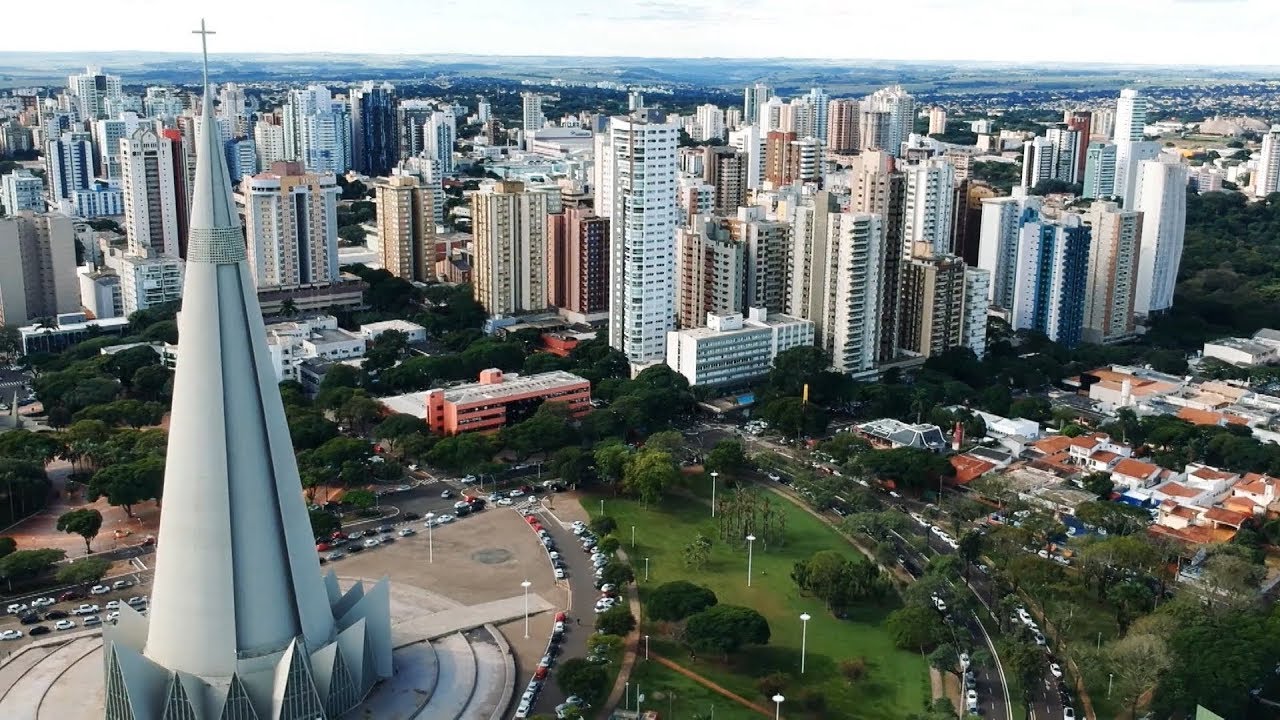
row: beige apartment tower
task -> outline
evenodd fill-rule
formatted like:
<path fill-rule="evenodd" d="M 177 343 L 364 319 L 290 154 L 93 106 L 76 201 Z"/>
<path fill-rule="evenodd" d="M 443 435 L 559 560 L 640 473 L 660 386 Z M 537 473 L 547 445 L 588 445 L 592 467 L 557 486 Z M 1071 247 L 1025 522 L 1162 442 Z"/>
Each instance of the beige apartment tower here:
<path fill-rule="evenodd" d="M 488 191 L 475 193 L 472 197 L 473 241 L 473 295 L 491 316 L 508 316 L 545 309 L 547 305 L 547 193 L 526 190 L 521 182 L 499 182 Z"/>
<path fill-rule="evenodd" d="M 904 264 L 901 278 L 899 311 L 899 349 L 918 356 L 929 357 L 963 344 L 964 327 L 965 265 L 961 258 L 950 255 L 930 256 L 931 246 L 919 242 L 917 251 Z"/>
<path fill-rule="evenodd" d="M 425 187 L 414 176 L 396 176 L 377 180 L 375 184 L 375 199 L 383 268 L 404 280 L 423 282 L 433 279 L 436 259 L 432 193 L 430 188 Z"/>
<path fill-rule="evenodd" d="M 1143 225 L 1143 213 L 1136 211 L 1126 211 L 1114 202 L 1095 201 L 1090 207 L 1086 217 L 1091 227 L 1091 238 L 1086 285 L 1082 338 L 1087 343 L 1111 343 L 1133 337 L 1135 332 L 1134 308 L 1136 292 L 1136 281 Z"/>
<path fill-rule="evenodd" d="M 714 211 L 716 215 L 733 216 L 739 207 L 746 203 L 748 186 L 748 159 L 746 154 L 731 147 L 721 147 L 709 146 L 704 150 L 703 181 L 714 188 Z"/>
<path fill-rule="evenodd" d="M 57 214 L 36 214 L 29 211 L 24 211 L 0 219 L 0 325 L 14 327 L 24 325 L 38 318 L 52 318 L 62 313 L 77 312 L 80 308 L 74 245 L 76 241 L 73 222 L 68 217 Z"/>
<path fill-rule="evenodd" d="M 828 150 L 834 153 L 850 153 L 857 152 L 860 146 L 859 142 L 860 102 L 856 99 L 845 98 L 831 100 L 828 105 L 827 130 L 827 139 Z"/>
<path fill-rule="evenodd" d="M 331 284 L 339 278 L 336 207 L 340 189 L 333 174 L 304 173 L 301 163 L 279 161 L 268 172 L 245 177 L 242 186 L 249 265 L 259 289 L 308 287 Z"/>

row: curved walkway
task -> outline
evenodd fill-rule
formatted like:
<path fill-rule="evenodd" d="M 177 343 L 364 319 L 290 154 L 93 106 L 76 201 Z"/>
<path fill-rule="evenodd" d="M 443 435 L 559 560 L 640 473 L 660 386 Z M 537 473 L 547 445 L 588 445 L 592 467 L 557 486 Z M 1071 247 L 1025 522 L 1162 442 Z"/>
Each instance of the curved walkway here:
<path fill-rule="evenodd" d="M 767 717 L 774 712 L 751 702 L 698 674 L 693 672 L 662 656 L 651 652 L 649 658 L 713 691 L 722 696 L 735 702 L 744 707 L 755 711 Z"/>
<path fill-rule="evenodd" d="M 637 586 L 634 581 L 628 585 L 628 599 L 630 611 L 636 621 L 636 628 L 627 636 L 624 654 L 614 686 L 602 707 L 606 710 L 614 708 L 621 702 L 638 654 L 638 647 L 640 636 L 640 626 L 642 618 Z M 620 547 L 616 554 L 622 562 L 629 563 L 629 558 Z"/>

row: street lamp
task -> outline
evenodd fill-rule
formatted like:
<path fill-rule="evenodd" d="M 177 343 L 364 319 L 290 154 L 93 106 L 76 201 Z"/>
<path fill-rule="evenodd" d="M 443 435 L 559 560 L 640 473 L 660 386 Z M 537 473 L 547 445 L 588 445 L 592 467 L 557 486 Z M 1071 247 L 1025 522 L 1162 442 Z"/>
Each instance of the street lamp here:
<path fill-rule="evenodd" d="M 635 525 L 631 525 L 631 547 L 634 548 L 635 546 Z"/>
<path fill-rule="evenodd" d="M 529 639 L 529 607 L 528 590 L 531 585 L 530 581 L 526 580 L 521 583 L 521 585 L 524 590 L 524 635 L 525 639 Z"/>
<path fill-rule="evenodd" d="M 807 624 L 811 617 L 808 613 L 802 613 L 799 617 L 802 622 L 802 639 L 801 658 L 800 673 L 804 675 L 805 669 L 805 659 L 807 635 Z"/>
<path fill-rule="evenodd" d="M 600 513 L 602 517 L 604 514 L 604 499 L 600 499 Z"/>
<path fill-rule="evenodd" d="M 631 698 L 629 688 L 630 683 L 627 681 L 624 688 L 624 709 L 628 711 L 630 710 L 630 702 Z"/>
<path fill-rule="evenodd" d="M 748 534 L 746 538 L 749 544 L 747 576 L 747 586 L 751 587 L 753 548 L 753 544 L 756 537 L 752 534 Z"/>
<path fill-rule="evenodd" d="M 1109 673 L 1109 677 L 1108 692 L 1107 697 L 1110 698 L 1112 690 L 1114 677 L 1114 673 Z"/>
<path fill-rule="evenodd" d="M 647 661 L 649 658 L 649 635 L 644 635 L 645 645 L 645 660 Z"/>
<path fill-rule="evenodd" d="M 649 580 L 649 558 L 645 556 L 645 571 L 644 578 L 646 582 Z"/>
<path fill-rule="evenodd" d="M 710 475 L 712 479 L 711 491 L 711 516 L 715 518 L 716 492 L 716 483 L 719 472 L 712 471 Z"/>
<path fill-rule="evenodd" d="M 433 532 L 435 513 L 429 512 L 424 515 L 428 531 L 429 545 L 429 563 L 433 564 Z"/>
<path fill-rule="evenodd" d="M 780 720 L 780 707 L 781 703 L 786 699 L 780 693 L 775 695 L 771 698 L 775 703 L 775 720 Z"/>

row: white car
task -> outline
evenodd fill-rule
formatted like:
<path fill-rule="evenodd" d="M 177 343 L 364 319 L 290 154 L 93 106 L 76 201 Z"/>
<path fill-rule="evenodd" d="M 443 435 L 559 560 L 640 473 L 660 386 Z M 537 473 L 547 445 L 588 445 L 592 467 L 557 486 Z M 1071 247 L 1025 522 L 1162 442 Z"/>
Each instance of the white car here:
<path fill-rule="evenodd" d="M 520 719 L 527 718 L 530 710 L 530 702 L 522 700 L 515 712 L 514 718 Z"/>
<path fill-rule="evenodd" d="M 1056 678 L 1062 678 L 1063 674 L 1060 666 L 1056 663 L 1050 663 L 1050 671 L 1052 675 Z"/>
<path fill-rule="evenodd" d="M 978 698 L 976 690 L 971 689 L 967 691 L 966 698 L 968 711 L 972 713 L 976 713 L 978 709 Z"/>
<path fill-rule="evenodd" d="M 129 580 L 118 580 L 113 582 L 111 586 L 113 590 L 120 590 L 125 589 L 132 586 L 133 582 Z"/>
<path fill-rule="evenodd" d="M 120 605 L 120 601 L 116 600 L 112 600 L 105 604 L 104 609 L 109 611 L 114 610 L 118 610 Z"/>
<path fill-rule="evenodd" d="M 96 615 L 91 615 L 84 618 L 82 622 L 84 627 L 88 627 L 100 625 L 103 623 L 100 617 Z"/>
<path fill-rule="evenodd" d="M 446 499 L 452 497 L 452 492 L 449 490 L 443 490 L 439 496 Z"/>
<path fill-rule="evenodd" d="M 401 537 L 408 537 L 416 535 L 416 531 L 408 527 L 406 527 L 399 530 L 397 534 Z"/>
<path fill-rule="evenodd" d="M 971 659 L 968 653 L 961 653 L 959 656 L 959 660 L 962 671 L 968 671 Z"/>
<path fill-rule="evenodd" d="M 436 524 L 446 524 L 452 522 L 456 519 L 453 515 L 449 514 L 442 514 L 436 518 Z"/>
<path fill-rule="evenodd" d="M 771 472 L 766 475 L 772 481 L 777 482 L 781 480 L 781 478 L 779 474 Z"/>
<path fill-rule="evenodd" d="M 89 591 L 91 595 L 101 595 L 109 593 L 112 589 L 110 587 L 103 585 L 95 585 Z"/>
<path fill-rule="evenodd" d="M 363 543 L 363 547 L 368 548 L 373 548 L 379 546 L 381 543 L 381 539 L 374 537 L 366 539 Z"/>
<path fill-rule="evenodd" d="M 497 500 L 495 504 L 499 506 L 511 506 L 514 502 L 509 498 L 504 497 Z"/>
<path fill-rule="evenodd" d="M 7 630 L 0 632 L 0 640 L 6 641 L 19 639 L 23 637 L 23 632 L 16 630 Z"/>
<path fill-rule="evenodd" d="M 566 572 L 561 568 L 554 568 L 554 575 L 557 580 L 562 580 L 566 578 Z"/>
<path fill-rule="evenodd" d="M 67 619 L 58 621 L 53 628 L 58 631 L 63 631 L 72 629 L 76 627 L 76 623 L 74 621 Z"/>
<path fill-rule="evenodd" d="M 563 621 L 557 621 L 554 625 L 553 629 L 553 633 L 563 633 L 565 630 L 565 625 Z"/>
<path fill-rule="evenodd" d="M 53 606 L 57 601 L 51 597 L 42 597 L 32 600 L 30 604 L 32 608 L 39 608 Z"/>
<path fill-rule="evenodd" d="M 7 606 L 7 612 L 11 614 L 17 614 L 25 612 L 29 609 L 27 605 L 22 603 L 15 603 Z"/>
<path fill-rule="evenodd" d="M 910 512 L 909 515 L 914 521 L 921 525 L 929 525 L 928 521 L 920 514 L 916 512 Z"/>
<path fill-rule="evenodd" d="M 509 498 L 521 497 L 525 495 L 524 491 L 517 488 L 511 491 L 508 495 Z"/>
<path fill-rule="evenodd" d="M 106 614 L 105 618 L 104 618 L 106 622 L 116 623 L 119 618 L 119 611 L 113 611 Z"/>
<path fill-rule="evenodd" d="M 1075 714 L 1073 708 L 1069 707 L 1065 707 L 1063 716 L 1064 720 L 1075 720 Z"/>
<path fill-rule="evenodd" d="M 99 613 L 99 606 L 95 604 L 82 604 L 72 610 L 70 614 L 77 615 L 93 615 Z"/>
<path fill-rule="evenodd" d="M 1037 645 L 1042 646 L 1046 646 L 1046 641 L 1044 636 L 1039 632 L 1035 632 L 1034 639 Z"/>
<path fill-rule="evenodd" d="M 606 583 L 606 584 L 602 585 L 600 589 L 601 593 L 609 593 L 617 589 L 615 585 Z"/>

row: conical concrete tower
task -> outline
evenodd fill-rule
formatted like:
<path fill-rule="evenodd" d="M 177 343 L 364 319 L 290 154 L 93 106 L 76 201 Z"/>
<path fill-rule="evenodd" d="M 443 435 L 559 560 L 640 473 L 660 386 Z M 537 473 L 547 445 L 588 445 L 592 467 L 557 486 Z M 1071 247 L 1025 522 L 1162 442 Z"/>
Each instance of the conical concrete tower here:
<path fill-rule="evenodd" d="M 264 327 L 212 109 L 206 73 L 179 333 L 183 356 L 176 373 L 166 464 L 164 495 L 149 616 L 143 617 L 122 605 L 119 624 L 103 631 L 108 719 L 205 720 L 311 720 L 336 717 L 358 704 L 376 680 L 391 675 L 389 600 L 385 579 L 366 593 L 360 585 L 340 596 L 335 576 L 321 574 L 282 403 L 269 358 Z"/>

